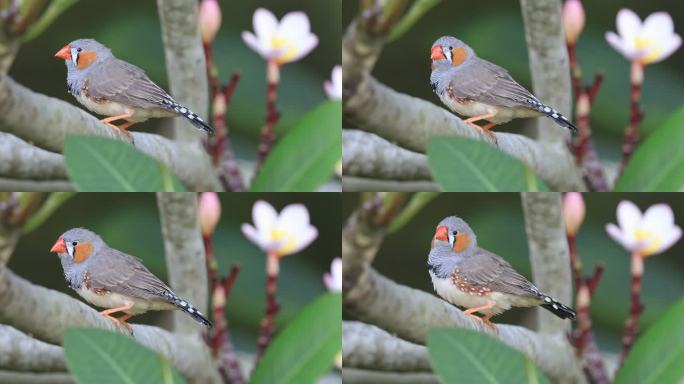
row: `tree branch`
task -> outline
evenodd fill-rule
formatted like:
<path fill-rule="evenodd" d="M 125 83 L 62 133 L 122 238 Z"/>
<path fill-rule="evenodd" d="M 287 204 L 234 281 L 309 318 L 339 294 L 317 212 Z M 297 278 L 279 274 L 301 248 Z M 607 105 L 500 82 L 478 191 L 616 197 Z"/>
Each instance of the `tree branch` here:
<path fill-rule="evenodd" d="M 0 176 L 11 178 L 20 179 L 59 180 L 64 180 L 67 178 L 63 156 L 38 148 L 11 134 L 4 133 L 0 132 Z"/>
<path fill-rule="evenodd" d="M 178 102 L 187 106 L 206 121 L 210 121 L 208 114 L 208 83 L 206 69 L 206 60 L 201 40 L 198 22 L 198 2 L 194 0 L 157 0 L 158 10 L 165 49 L 166 66 L 171 93 Z M 185 119 L 174 119 L 175 140 L 186 144 L 195 142 L 200 148 L 205 134 Z"/>
<path fill-rule="evenodd" d="M 564 223 L 561 212 L 561 193 L 521 193 L 522 203 L 526 226 L 530 258 L 535 285 L 544 292 L 550 295 L 561 302 L 569 305 L 571 297 L 572 283 L 569 252 Z M 537 308 L 537 323 L 539 331 L 543 333 L 558 334 L 564 335 L 570 331 L 570 321 L 562 319 L 541 308 Z"/>
<path fill-rule="evenodd" d="M 61 347 L 49 344 L 45 342 L 37 340 L 23 333 L 12 327 L 0 324 L 0 369 L 5 369 L 16 371 L 53 372 L 66 372 L 66 365 L 64 359 L 64 353 Z"/>
<path fill-rule="evenodd" d="M 69 181 L 65 180 L 34 181 L 32 180 L 23 180 L 0 178 L 0 191 L 24 191 L 47 192 L 70 191 L 75 191 L 75 187 Z"/>
<path fill-rule="evenodd" d="M 125 333 L 126 329 L 118 327 L 87 305 L 62 293 L 35 285 L 16 275 L 0 264 L 0 322 L 10 325 L 39 339 L 50 343 L 61 344 L 65 330 L 72 327 L 92 327 Z M 138 342 L 163 355 L 186 377 L 200 382 L 219 383 L 220 379 L 209 350 L 203 341 L 195 336 L 176 335 L 154 326 L 132 324 L 133 336 Z"/>
<path fill-rule="evenodd" d="M 359 322 L 353 321 L 343 321 L 343 367 L 384 371 L 407 372 L 433 372 L 426 347 L 409 342 L 396 337 L 377 327 Z"/>
<path fill-rule="evenodd" d="M 350 368 L 343 368 L 342 373 L 343 379 L 343 383 L 348 384 L 439 384 L 440 380 L 433 374 L 427 373 L 404 373 L 382 372 Z"/>
<path fill-rule="evenodd" d="M 571 95 L 570 70 L 564 34 L 561 24 L 561 2 L 544 0 L 520 0 L 521 8 L 525 29 L 534 93 L 538 98 L 547 104 L 551 105 L 566 116 L 571 116 Z M 559 126 L 550 119 L 537 119 L 536 136 L 540 141 L 554 144 L 560 150 L 565 151 L 564 156 L 570 156 L 566 143 L 569 137 L 567 129 Z"/>
<path fill-rule="evenodd" d="M 345 175 L 395 180 L 432 180 L 426 155 L 413 152 L 397 146 L 379 136 L 356 130 L 344 129 L 342 133 L 343 143 L 343 168 Z"/>
<path fill-rule="evenodd" d="M 18 372 L 0 370 L 0 382 L 4 383 L 21 384 L 74 384 L 76 381 L 71 374 L 59 372 L 57 373 L 40 373 Z"/>
<path fill-rule="evenodd" d="M 440 190 L 439 186 L 434 182 L 430 181 L 400 181 L 384 180 L 347 176 L 342 177 L 343 190 L 348 192 L 352 191 L 375 192 L 373 191 L 381 192 L 386 191 L 407 192 L 436 191 Z"/>
<path fill-rule="evenodd" d="M 553 379 L 562 382 L 582 382 L 583 378 L 580 367 L 568 342 L 564 335 L 538 334 L 523 327 L 511 325 L 498 325 L 498 333 L 479 321 L 474 320 L 452 305 L 428 293 L 400 285 L 376 272 L 370 265 L 383 239 L 384 228 L 371 225 L 361 220 L 359 214 L 355 213 L 347 222 L 342 235 L 343 275 L 343 303 L 346 313 L 361 321 L 374 324 L 403 339 L 425 345 L 429 330 L 435 327 L 460 327 L 487 333 L 530 357 L 541 369 Z"/>
<path fill-rule="evenodd" d="M 9 77 L 0 77 L 0 131 L 7 132 L 48 151 L 63 152 L 65 136 L 70 135 L 93 135 L 128 141 L 126 136 L 107 127 L 94 117 L 83 110 L 63 101 L 34 92 L 19 84 Z M 167 165 L 188 187 L 199 190 L 221 190 L 220 184 L 206 152 L 203 148 L 181 143 L 177 144 L 159 135 L 137 132 L 132 132 L 136 148 Z"/>
<path fill-rule="evenodd" d="M 170 285 L 178 295 L 188 300 L 203 313 L 207 315 L 207 297 L 208 299 L 206 260 L 204 246 L 200 231 L 197 210 L 197 196 L 193 193 L 157 193 L 157 199 L 161 222 L 169 281 Z M 185 313 L 176 310 L 174 315 L 175 331 L 184 334 L 196 334 L 203 331 L 203 327 Z"/>

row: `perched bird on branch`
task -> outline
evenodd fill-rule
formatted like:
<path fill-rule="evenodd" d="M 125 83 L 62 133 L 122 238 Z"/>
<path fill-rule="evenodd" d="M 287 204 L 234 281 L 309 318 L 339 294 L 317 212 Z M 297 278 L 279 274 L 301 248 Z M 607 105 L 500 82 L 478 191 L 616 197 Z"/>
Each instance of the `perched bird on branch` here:
<path fill-rule="evenodd" d="M 504 123 L 516 118 L 547 116 L 551 118 L 559 125 L 575 132 L 576 128 L 567 118 L 553 108 L 543 103 L 526 89 L 515 81 L 506 70 L 477 56 L 471 47 L 452 36 L 444 36 L 435 41 L 431 49 L 432 70 L 430 78 L 432 89 L 449 109 L 461 115 L 470 117 L 464 122 L 492 136 L 490 129 L 496 125 Z M 481 126 L 474 123 L 480 119 L 490 122 Z"/>
<path fill-rule="evenodd" d="M 69 92 L 83 105 L 90 110 L 101 115 L 110 116 L 100 121 L 113 129 L 120 130 L 131 137 L 126 129 L 133 124 L 153 118 L 183 116 L 195 126 L 213 135 L 213 128 L 188 108 L 179 104 L 165 91 L 149 79 L 143 70 L 136 66 L 116 58 L 107 47 L 92 39 L 79 39 L 70 43 L 57 52 L 55 56 L 64 60 L 67 68 L 67 84 Z M 120 119 L 126 122 L 117 126 L 111 123 Z"/>
<path fill-rule="evenodd" d="M 186 300 L 179 297 L 164 283 L 147 269 L 139 259 L 109 247 L 97 234 L 82 228 L 75 228 L 69 230 L 57 239 L 49 252 L 58 253 L 68 285 L 87 301 L 99 307 L 109 308 L 99 313 L 107 318 L 131 330 L 130 325 L 126 322 L 130 317 L 152 310 L 165 310 L 180 309 L 198 322 L 211 327 L 212 323 L 198 310 Z M 123 316 L 116 318 L 109 315 L 118 312 L 124 312 Z"/>
<path fill-rule="evenodd" d="M 494 329 L 497 327 L 489 320 L 492 316 L 500 314 L 513 307 L 528 307 L 540 305 L 562 319 L 575 319 L 576 313 L 573 309 L 557 301 L 541 291 L 524 277 L 514 270 L 510 264 L 502 258 L 478 246 L 476 236 L 467 223 L 458 217 L 451 216 L 442 220 L 436 229 L 428 259 L 428 267 L 435 291 L 443 298 L 452 304 L 466 308 L 465 313 L 482 321 Z M 483 314 L 482 318 L 472 314 L 476 312 Z"/>

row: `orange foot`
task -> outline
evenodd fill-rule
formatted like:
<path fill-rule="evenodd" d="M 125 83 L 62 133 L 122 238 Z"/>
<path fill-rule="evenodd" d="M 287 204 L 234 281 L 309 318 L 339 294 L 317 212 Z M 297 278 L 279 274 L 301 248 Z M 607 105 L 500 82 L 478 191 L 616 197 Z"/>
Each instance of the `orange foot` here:
<path fill-rule="evenodd" d="M 487 325 L 491 328 L 498 333 L 498 329 L 494 323 L 489 320 L 494 315 L 489 315 L 482 317 L 473 314 L 473 313 L 484 310 L 493 308 L 496 303 L 492 301 L 487 304 L 479 307 L 470 308 L 463 312 L 473 318 L 477 319 Z"/>
<path fill-rule="evenodd" d="M 477 130 L 481 131 L 490 137 L 494 140 L 495 144 L 499 144 L 496 136 L 490 129 L 497 125 L 491 122 L 488 123 L 483 126 L 480 126 L 474 123 L 480 120 L 485 120 L 489 118 L 496 116 L 493 112 L 488 114 L 480 115 L 471 117 L 463 121 L 466 123 L 466 124 L 477 129 Z"/>
<path fill-rule="evenodd" d="M 100 314 L 119 326 L 122 326 L 127 329 L 130 334 L 133 334 L 132 326 L 125 321 L 133 316 L 133 314 L 126 314 L 118 318 L 109 315 L 113 313 L 124 311 L 128 310 L 132 308 L 132 304 L 126 306 L 115 308 L 110 309 L 99 312 Z"/>
<path fill-rule="evenodd" d="M 114 116 L 110 117 L 100 120 L 102 123 L 115 130 L 119 132 L 124 133 L 134 144 L 134 139 L 131 133 L 127 131 L 127 128 L 131 126 L 133 122 L 128 121 L 118 126 L 112 124 L 113 121 L 120 120 L 124 120 L 132 116 L 132 113 L 128 113 L 122 115 Z"/>

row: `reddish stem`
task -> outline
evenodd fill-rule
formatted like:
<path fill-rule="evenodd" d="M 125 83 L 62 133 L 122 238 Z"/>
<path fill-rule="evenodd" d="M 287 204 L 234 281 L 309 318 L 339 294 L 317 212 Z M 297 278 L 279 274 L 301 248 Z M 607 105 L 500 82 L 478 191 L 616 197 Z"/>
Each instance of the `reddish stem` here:
<path fill-rule="evenodd" d="M 602 82 L 603 75 L 599 73 L 595 76 L 594 81 L 591 86 L 583 87 L 581 81 L 581 68 L 578 61 L 574 44 L 568 43 L 567 47 L 570 66 L 570 70 L 573 93 L 575 96 L 575 121 L 578 128 L 578 133 L 577 138 L 573 144 L 573 151 L 576 157 L 577 163 L 581 165 L 584 172 L 584 178 L 591 191 L 608 191 L 609 189 L 605 175 L 596 151 L 591 140 L 591 136 L 592 132 L 590 122 L 591 107 Z"/>
<path fill-rule="evenodd" d="M 261 322 L 261 328 L 258 340 L 258 347 L 254 366 L 256 367 L 268 346 L 272 338 L 274 329 L 275 318 L 279 310 L 279 305 L 276 300 L 277 279 L 279 272 L 279 257 L 277 253 L 270 251 L 267 255 L 267 266 L 266 270 L 267 274 L 266 287 L 266 307 L 265 314 Z"/>
<path fill-rule="evenodd" d="M 637 252 L 631 254 L 631 300 L 630 313 L 625 323 L 625 327 L 622 342 L 622 349 L 620 361 L 620 367 L 623 363 L 632 347 L 639 332 L 638 323 L 640 315 L 644 311 L 644 306 L 640 299 L 641 282 L 644 268 L 643 260 L 643 256 Z"/>
<path fill-rule="evenodd" d="M 581 273 L 582 263 L 577 249 L 575 236 L 568 235 L 568 242 L 570 253 L 572 274 L 575 285 L 576 294 L 577 328 L 571 337 L 572 343 L 575 347 L 577 356 L 581 357 L 583 361 L 583 368 L 588 381 L 597 384 L 606 384 L 610 382 L 606 371 L 604 362 L 593 334 L 590 313 L 590 309 L 591 301 L 603 272 L 603 265 L 596 266 L 593 275 L 588 278 L 582 278 Z"/>
<path fill-rule="evenodd" d="M 279 118 L 279 114 L 276 108 L 278 86 L 280 78 L 280 64 L 272 60 L 267 63 L 267 105 L 266 122 L 262 129 L 261 134 L 260 142 L 258 150 L 258 160 L 255 175 L 257 174 L 270 151 L 275 140 L 274 130 Z"/>
<path fill-rule="evenodd" d="M 219 363 L 219 371 L 222 376 L 228 383 L 241 384 L 245 382 L 239 365 L 239 361 L 232 343 L 228 327 L 228 322 L 225 313 L 226 304 L 233 284 L 239 271 L 239 267 L 236 265 L 231 266 L 231 271 L 229 277 L 220 282 L 218 276 L 218 264 L 214 256 L 212 242 L 210 236 L 203 236 L 203 240 L 207 262 L 207 271 L 212 293 L 212 297 L 211 302 L 214 325 L 209 342 L 214 356 L 217 356 Z"/>
<path fill-rule="evenodd" d="M 625 131 L 625 135 L 622 148 L 622 157 L 620 169 L 621 174 L 635 149 L 639 139 L 639 134 L 638 129 L 644 115 L 640 108 L 641 87 L 643 82 L 643 65 L 637 61 L 633 61 L 631 67 L 630 105 L 630 121 Z"/>

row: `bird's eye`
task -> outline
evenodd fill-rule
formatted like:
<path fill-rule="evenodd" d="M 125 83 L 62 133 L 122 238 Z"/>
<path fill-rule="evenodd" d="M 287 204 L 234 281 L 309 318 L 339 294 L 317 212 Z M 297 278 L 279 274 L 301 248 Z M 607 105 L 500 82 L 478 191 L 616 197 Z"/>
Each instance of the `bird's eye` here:
<path fill-rule="evenodd" d="M 453 231 L 452 233 L 455 237 L 458 233 L 458 231 Z"/>
<path fill-rule="evenodd" d="M 451 51 L 453 47 L 451 45 L 450 47 L 449 45 L 448 50 Z"/>
<path fill-rule="evenodd" d="M 75 241 L 70 244 L 75 247 L 75 245 L 76 247 L 78 243 Z"/>
<path fill-rule="evenodd" d="M 77 52 L 81 52 L 82 50 L 82 48 L 77 48 Z"/>

